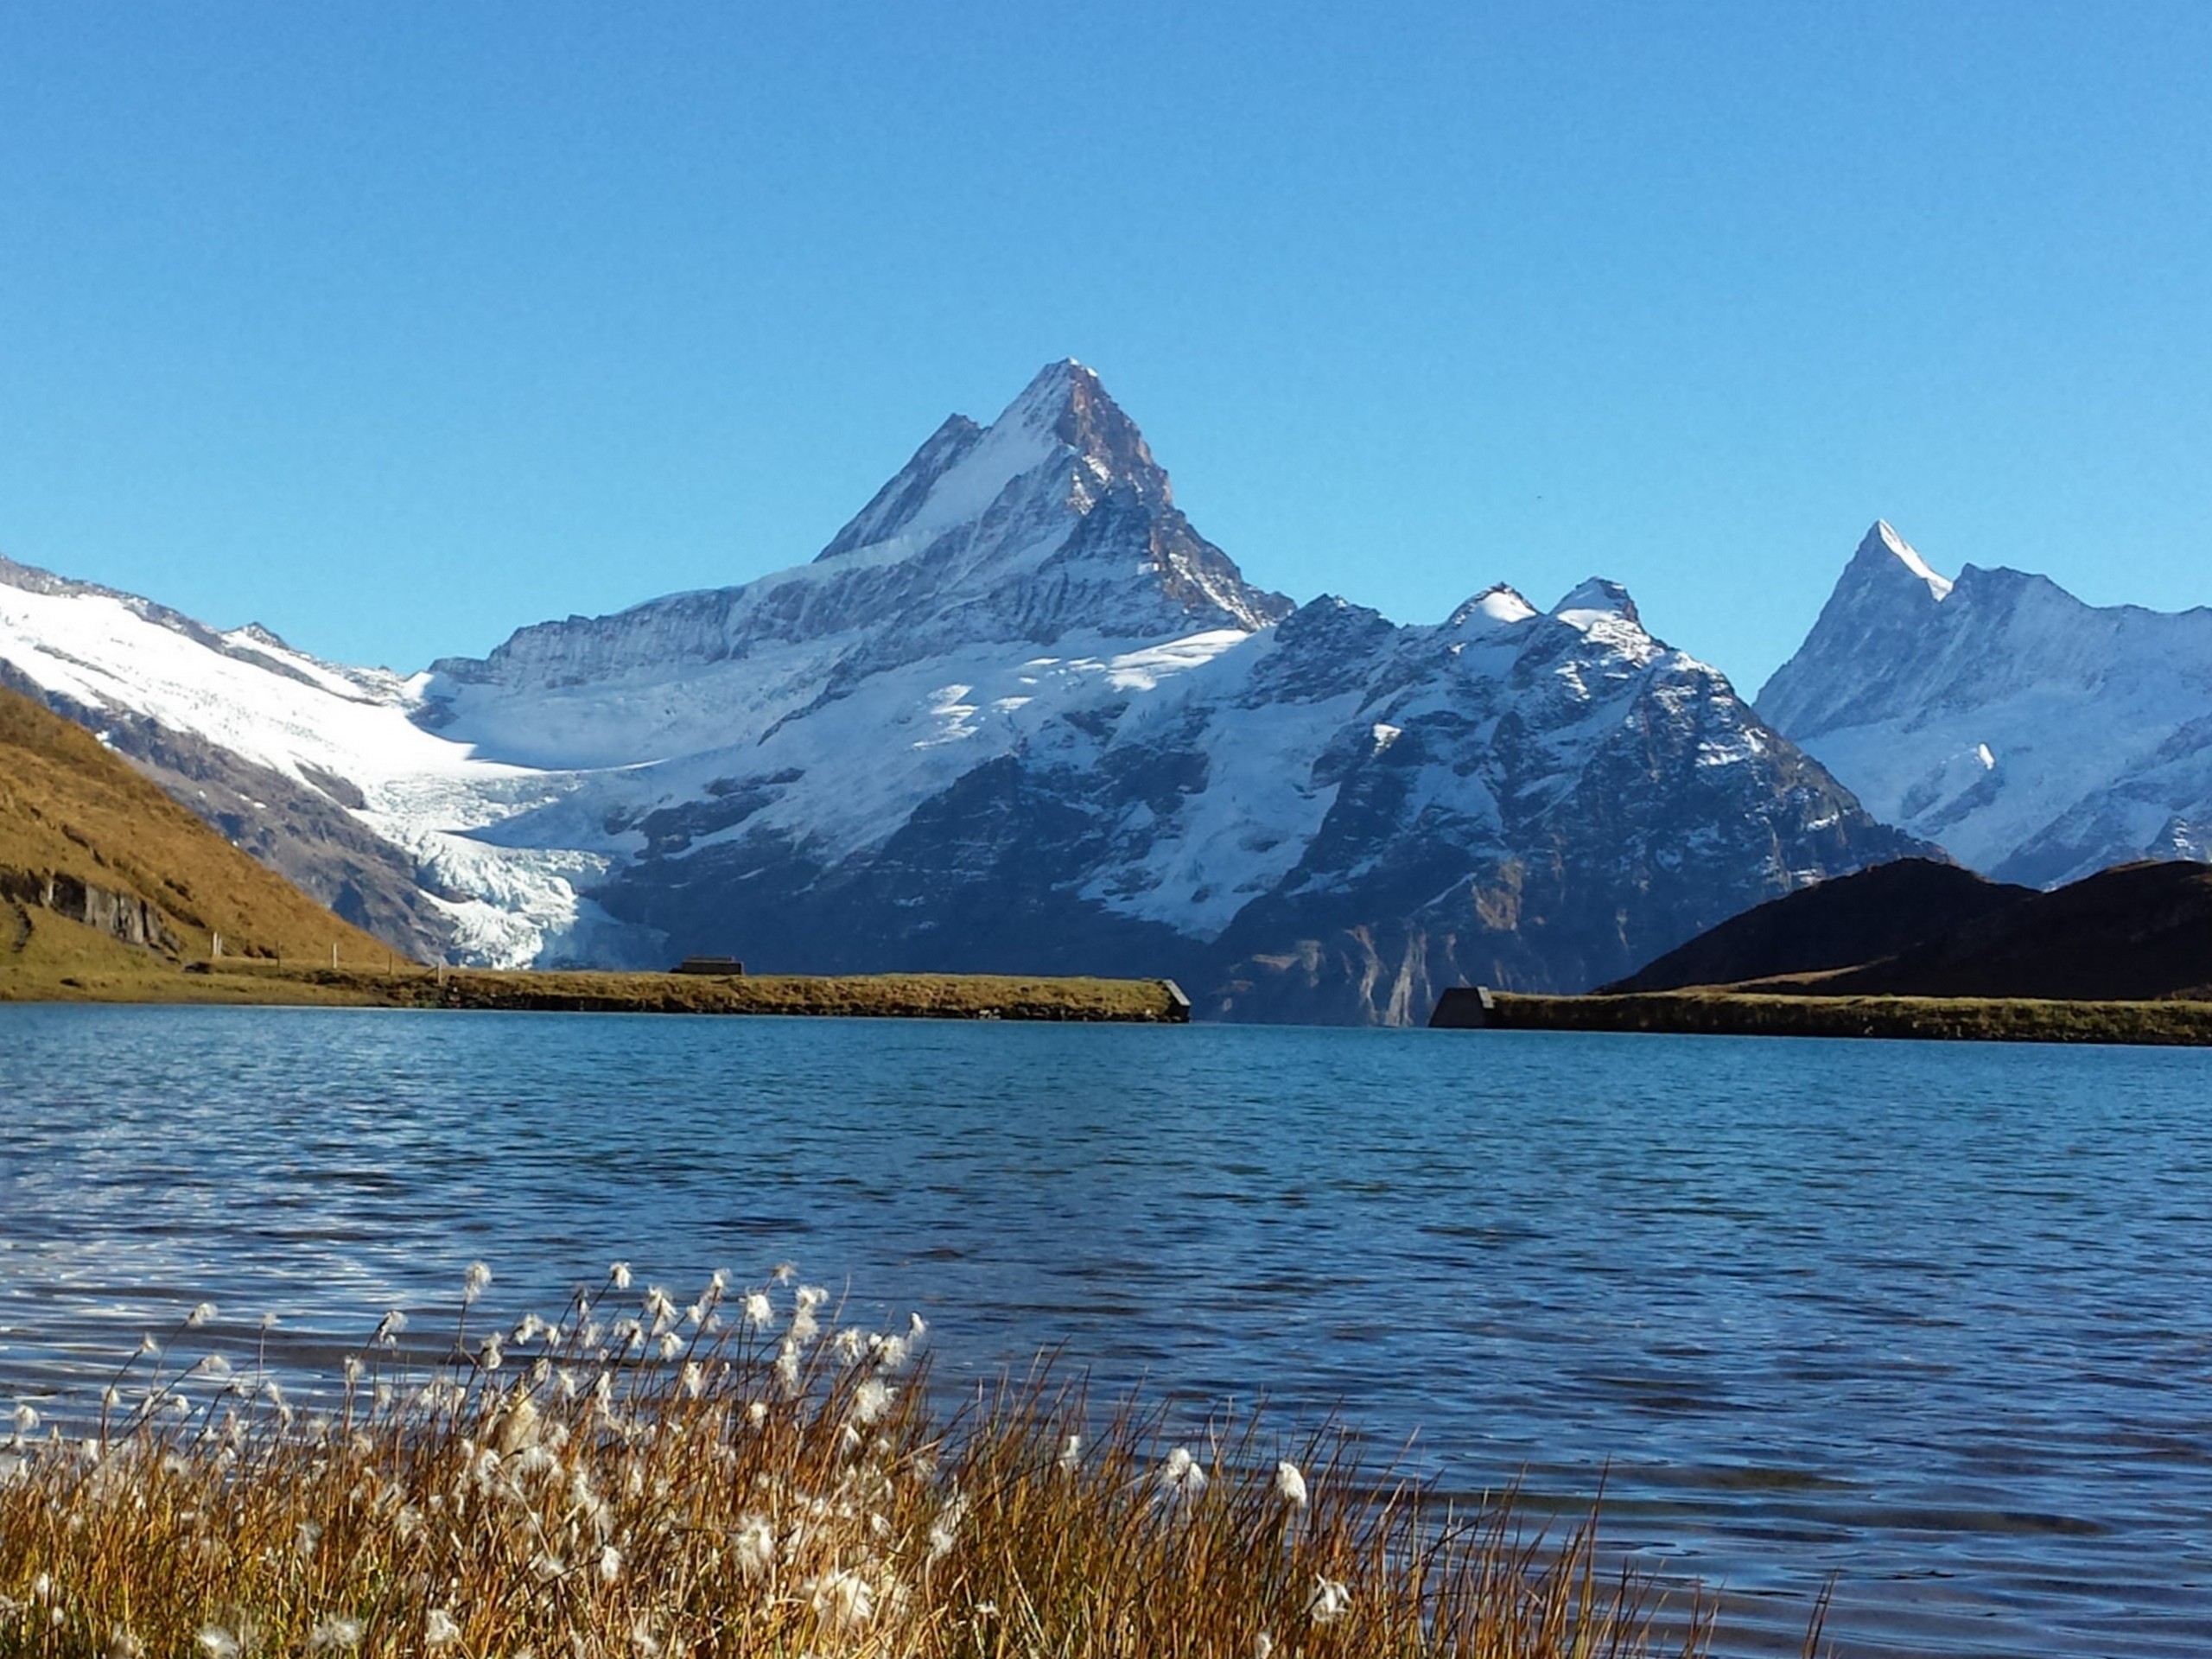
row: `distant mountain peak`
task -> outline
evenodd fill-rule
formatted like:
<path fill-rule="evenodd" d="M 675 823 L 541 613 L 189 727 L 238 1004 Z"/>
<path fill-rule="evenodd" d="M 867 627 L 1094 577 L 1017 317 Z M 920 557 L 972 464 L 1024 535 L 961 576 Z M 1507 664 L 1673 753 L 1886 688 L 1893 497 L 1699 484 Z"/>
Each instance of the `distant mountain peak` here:
<path fill-rule="evenodd" d="M 1939 603 L 1949 595 L 1954 585 L 1952 580 L 1938 574 L 1910 543 L 1902 537 L 1886 520 L 1878 519 L 1864 537 L 1853 557 L 1853 564 L 1866 561 L 1885 574 L 1890 574 L 1891 565 L 1899 566 L 1925 587 L 1928 593 Z"/>
<path fill-rule="evenodd" d="M 1636 606 L 1626 588 L 1606 578 L 1592 577 L 1575 588 L 1554 606 L 1550 613 L 1554 618 L 1572 623 L 1580 618 L 1610 615 L 1641 627 L 1640 617 Z"/>
<path fill-rule="evenodd" d="M 1045 365 L 988 427 L 957 415 L 945 420 L 899 473 L 817 556 L 817 564 L 866 556 L 868 565 L 906 563 L 942 554 L 932 582 L 954 582 L 963 607 L 978 594 L 1014 584 L 1028 590 L 1011 602 L 1024 613 L 1023 628 L 1044 639 L 1071 626 L 1150 632 L 1182 618 L 1192 630 L 1219 626 L 1254 630 L 1289 613 L 1289 601 L 1249 586 L 1226 555 L 1196 534 L 1175 506 L 1169 481 L 1135 423 L 1120 409 L 1094 371 L 1071 357 Z M 1152 573 L 1132 584 L 1131 572 L 1141 568 Z"/>
<path fill-rule="evenodd" d="M 1173 508 L 1173 492 L 1137 427 L 1114 401 L 1094 371 L 1071 358 L 1046 365 L 987 428 L 957 413 L 947 418 L 903 467 L 822 551 L 817 563 L 893 541 L 915 542 L 981 515 L 1014 482 L 1062 459 L 1073 463 L 1065 484 L 1071 506 L 1084 512 L 1106 491 L 1120 486 L 1143 505 Z"/>
<path fill-rule="evenodd" d="M 1876 524 L 1849 561 L 1813 630 L 1758 695 L 1760 717 L 1818 758 L 1876 814 L 1999 878 L 2041 884 L 2075 879 L 2102 866 L 2143 856 L 2194 858 L 2199 838 L 2188 827 L 2212 817 L 2212 612 L 2164 613 L 2133 607 L 2090 607 L 2043 575 L 1968 563 L 1948 582 L 1885 524 Z"/>
<path fill-rule="evenodd" d="M 1045 365 L 991 426 L 991 432 L 1027 433 L 1070 451 L 1081 465 L 1075 487 L 1086 496 L 1117 485 L 1131 490 L 1146 505 L 1173 506 L 1173 493 L 1166 474 L 1154 460 L 1141 431 L 1111 397 L 1096 372 L 1071 357 Z"/>
<path fill-rule="evenodd" d="M 1537 609 L 1508 583 L 1497 582 L 1480 591 L 1453 611 L 1445 625 L 1449 631 L 1463 633 L 1485 632 L 1537 616 Z"/>

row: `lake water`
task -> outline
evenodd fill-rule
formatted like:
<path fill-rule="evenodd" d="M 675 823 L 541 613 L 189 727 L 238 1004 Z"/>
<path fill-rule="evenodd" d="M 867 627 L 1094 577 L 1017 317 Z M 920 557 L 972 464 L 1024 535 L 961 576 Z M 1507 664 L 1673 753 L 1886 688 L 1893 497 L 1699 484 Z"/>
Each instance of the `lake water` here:
<path fill-rule="evenodd" d="M 1831 1633 L 1842 1654 L 2212 1653 L 2212 1052 L 1534 1033 L 1114 1027 L 296 1010 L 0 1007 L 0 1402 L 68 1392 L 204 1297 L 242 1328 L 270 1309 L 293 1334 L 359 1332 L 387 1306 L 451 1309 L 466 1263 L 487 1259 L 504 1313 L 554 1307 L 615 1256 L 687 1293 L 720 1266 L 752 1282 L 787 1258 L 874 1318 L 928 1317 L 941 1383 L 1022 1363 L 1048 1344 L 1102 1379 L 1197 1404 L 1265 1393 L 1287 1421 L 1337 1411 L 1385 1447 L 1417 1433 L 1414 1461 L 1454 1492 L 1523 1479 L 1540 1503 L 1605 1492 L 1609 1546 L 1726 1590 L 1726 1652 L 1796 1651 L 1811 1595 L 1840 1574 Z"/>

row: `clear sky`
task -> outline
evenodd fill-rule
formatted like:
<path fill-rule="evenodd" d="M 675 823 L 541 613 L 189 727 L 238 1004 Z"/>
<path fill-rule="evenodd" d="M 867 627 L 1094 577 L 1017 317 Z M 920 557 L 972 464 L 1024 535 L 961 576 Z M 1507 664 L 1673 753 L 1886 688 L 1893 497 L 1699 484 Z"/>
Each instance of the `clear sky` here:
<path fill-rule="evenodd" d="M 949 411 L 989 419 L 1048 359 L 1081 357 L 1145 429 L 1194 523 L 1260 582 L 1305 599 L 1328 590 L 1418 621 L 1502 579 L 1544 605 L 1592 573 L 1626 582 L 1653 629 L 1754 688 L 1796 645 L 1868 522 L 1886 516 L 1946 572 L 1968 562 L 2044 570 L 2094 602 L 2212 604 L 2212 7 L 2202 0 L 1909 3 L 1121 4 L 123 4 L 14 0 L 0 11 L 0 553 L 155 596 L 219 626 L 258 620 L 320 655 L 406 667 L 489 647 L 521 623 L 744 579 L 809 558 Z"/>

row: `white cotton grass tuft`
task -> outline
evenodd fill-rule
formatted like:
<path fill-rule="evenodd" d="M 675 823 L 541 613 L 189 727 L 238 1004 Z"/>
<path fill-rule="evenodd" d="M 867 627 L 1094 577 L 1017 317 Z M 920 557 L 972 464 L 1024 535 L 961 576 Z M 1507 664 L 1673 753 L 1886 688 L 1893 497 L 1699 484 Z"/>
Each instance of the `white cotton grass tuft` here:
<path fill-rule="evenodd" d="M 855 1392 L 853 1414 L 856 1421 L 863 1425 L 871 1425 L 880 1421 L 888 1410 L 894 1398 L 894 1391 L 880 1379 L 871 1377 L 861 1383 Z"/>
<path fill-rule="evenodd" d="M 1080 1433 L 1071 1433 L 1065 1437 L 1056 1460 L 1058 1468 L 1062 1473 L 1071 1476 L 1079 1472 L 1082 1465 L 1084 1440 Z"/>
<path fill-rule="evenodd" d="M 1172 1499 L 1192 1499 L 1202 1493 L 1208 1484 L 1208 1475 L 1186 1447 L 1177 1446 L 1168 1454 L 1160 1470 L 1160 1481 L 1166 1495 Z"/>
<path fill-rule="evenodd" d="M 811 1342 L 819 1333 L 818 1309 L 828 1300 L 828 1290 L 819 1286 L 801 1285 L 796 1292 L 793 1314 L 789 1329 L 791 1341 L 801 1344 Z"/>
<path fill-rule="evenodd" d="M 769 1297 L 764 1291 L 753 1291 L 747 1294 L 741 1300 L 741 1307 L 744 1322 L 753 1329 L 766 1327 L 773 1319 L 773 1307 Z"/>
<path fill-rule="evenodd" d="M 1308 1616 L 1316 1625 L 1325 1625 L 1338 1622 L 1350 1611 L 1351 1601 L 1350 1589 L 1344 1581 L 1317 1574 L 1314 1590 L 1308 1604 Z"/>
<path fill-rule="evenodd" d="M 424 1626 L 423 1641 L 426 1647 L 435 1649 L 449 1646 L 461 1638 L 461 1627 L 446 1609 L 434 1606 L 428 1612 Z"/>
<path fill-rule="evenodd" d="M 341 1617 L 323 1620 L 314 1626 L 308 1639 L 308 1647 L 314 1651 L 350 1650 L 359 1646 L 365 1628 L 359 1618 Z"/>
<path fill-rule="evenodd" d="M 196 1305 L 188 1313 L 184 1322 L 187 1329 L 198 1329 L 207 1325 L 217 1316 L 218 1310 L 214 1302 L 203 1300 Z"/>
<path fill-rule="evenodd" d="M 1277 1461 L 1273 1490 L 1284 1504 L 1293 1509 L 1305 1509 L 1310 1501 L 1307 1484 L 1302 1471 L 1294 1462 L 1285 1459 Z"/>
<path fill-rule="evenodd" d="M 774 1531 L 767 1518 L 755 1512 L 742 1516 L 730 1535 L 729 1541 L 733 1556 L 745 1577 L 751 1579 L 765 1578 L 778 1562 Z"/>
<path fill-rule="evenodd" d="M 857 1572 L 839 1567 L 816 1580 L 810 1604 L 818 1621 L 831 1631 L 855 1629 L 868 1624 L 873 1617 L 875 1599 L 873 1585 Z"/>
<path fill-rule="evenodd" d="M 619 1260 L 611 1263 L 608 1274 L 609 1282 L 615 1290 L 626 1291 L 631 1287 L 632 1278 L 631 1264 L 626 1261 Z"/>
<path fill-rule="evenodd" d="M 489 1266 L 480 1260 L 470 1263 L 464 1274 L 462 1300 L 465 1306 L 472 1305 L 480 1299 L 492 1281 L 493 1275 Z"/>

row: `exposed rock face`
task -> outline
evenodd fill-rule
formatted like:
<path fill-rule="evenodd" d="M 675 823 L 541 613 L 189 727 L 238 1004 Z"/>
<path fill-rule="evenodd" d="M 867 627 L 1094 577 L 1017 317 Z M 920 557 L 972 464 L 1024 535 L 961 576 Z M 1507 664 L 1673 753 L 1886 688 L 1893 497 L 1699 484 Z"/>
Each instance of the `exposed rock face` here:
<path fill-rule="evenodd" d="M 1297 607 L 1254 586 L 1185 520 L 1142 437 L 1087 369 L 1050 365 L 991 425 L 950 418 L 813 562 L 740 586 L 523 629 L 485 659 L 446 661 L 421 680 L 332 667 L 240 631 L 188 662 L 169 631 L 163 687 L 132 690 L 139 669 L 101 642 L 124 623 L 25 604 L 13 635 L 0 585 L 0 653 L 103 722 L 124 709 L 247 759 L 395 846 L 461 953 L 480 960 L 660 964 L 684 955 L 733 954 L 770 971 L 928 969 L 1173 976 L 1206 1017 L 1405 1021 L 1423 1018 L 1436 990 L 1464 977 L 1523 988 L 1578 989 L 1618 974 L 1760 899 L 1923 846 L 1874 822 L 1828 775 L 1757 718 L 1719 672 L 1650 637 L 1621 588 L 1592 581 L 1544 612 L 1503 587 L 1481 592 L 1441 624 L 1406 627 L 1335 597 Z M 363 893 L 361 913 L 390 928 L 416 912 Z M 260 652 L 292 677 L 256 679 L 238 652 Z"/>
<path fill-rule="evenodd" d="M 2212 815 L 2212 609 L 2165 614 L 2133 607 L 2090 607 L 2042 576 L 1967 566 L 1954 582 L 1941 577 L 1886 524 L 1878 524 L 1859 547 L 1806 642 L 1759 694 L 1760 715 L 1819 759 L 1878 815 L 2001 880 L 2050 887 L 2121 861 L 2146 857 L 2203 861 Z"/>
<path fill-rule="evenodd" d="M 180 944 L 157 907 L 137 895 L 98 886 L 66 873 L 0 868 L 0 899 L 48 911 L 127 944 L 174 955 Z"/>

